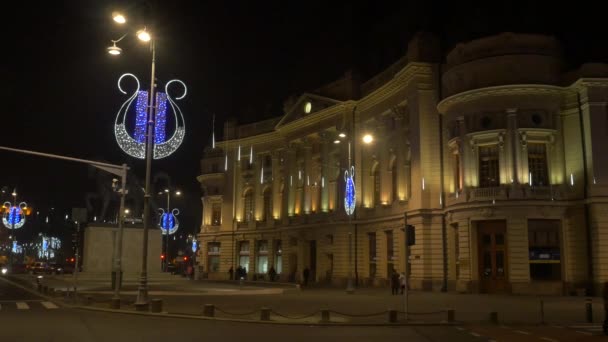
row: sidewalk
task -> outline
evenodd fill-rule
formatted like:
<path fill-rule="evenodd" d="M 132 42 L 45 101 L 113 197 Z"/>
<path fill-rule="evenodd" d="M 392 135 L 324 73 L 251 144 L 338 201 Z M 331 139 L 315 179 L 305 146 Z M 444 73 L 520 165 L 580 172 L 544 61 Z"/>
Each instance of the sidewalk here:
<path fill-rule="evenodd" d="M 149 283 L 149 297 L 163 299 L 163 311 L 177 314 L 202 315 L 204 304 L 212 304 L 216 306 L 215 317 L 259 320 L 261 307 L 267 307 L 272 310 L 274 319 L 285 319 L 312 315 L 307 319 L 318 320 L 320 316 L 319 309 L 332 309 L 332 321 L 355 322 L 361 321 L 372 322 L 386 322 L 389 308 L 404 312 L 404 297 L 400 295 L 391 296 L 390 289 L 365 288 L 357 289 L 354 294 L 346 294 L 344 289 L 314 288 L 297 289 L 295 285 L 283 286 L 279 284 L 264 285 L 250 282 L 241 287 L 235 283 L 182 279 L 154 282 Z M 446 309 L 455 309 L 455 320 L 463 322 L 488 322 L 490 312 L 497 312 L 499 322 L 513 324 L 541 324 L 540 299 L 544 301 L 544 321 L 553 324 L 572 324 L 585 322 L 585 297 L 548 297 L 505 295 L 465 294 L 410 291 L 409 298 L 409 321 L 426 322 L 441 322 L 447 319 Z M 95 306 L 107 308 L 113 293 L 109 285 L 92 282 L 78 283 L 78 290 L 81 295 L 92 297 Z M 123 303 L 123 309 L 132 310 L 137 288 L 137 283 L 125 283 L 121 292 Z M 592 298 L 594 323 L 604 321 L 603 302 L 600 297 Z M 56 288 L 65 288 L 71 286 L 66 279 L 44 278 L 45 285 Z"/>

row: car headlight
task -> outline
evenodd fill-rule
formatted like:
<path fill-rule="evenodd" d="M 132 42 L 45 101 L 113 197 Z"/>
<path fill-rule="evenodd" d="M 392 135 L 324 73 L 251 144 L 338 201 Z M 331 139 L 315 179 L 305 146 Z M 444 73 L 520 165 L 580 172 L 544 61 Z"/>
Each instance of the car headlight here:
<path fill-rule="evenodd" d="M 8 270 L 8 269 L 3 267 L 1 270 L 1 273 L 4 274 L 2 275 L 7 274 Z"/>

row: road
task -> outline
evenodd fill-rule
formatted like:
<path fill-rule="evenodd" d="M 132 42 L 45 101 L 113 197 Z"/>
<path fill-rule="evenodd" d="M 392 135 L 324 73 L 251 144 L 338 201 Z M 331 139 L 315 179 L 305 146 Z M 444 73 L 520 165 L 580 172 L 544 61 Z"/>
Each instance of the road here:
<path fill-rule="evenodd" d="M 99 312 L 59 307 L 29 292 L 16 287 L 0 278 L 0 323 L 0 341 L 77 341 L 81 342 L 90 341 L 189 341 L 210 340 L 233 341 L 268 341 L 274 339 L 287 339 L 291 342 L 300 341 L 334 341 L 338 340 L 359 341 L 394 341 L 404 339 L 411 341 L 484 341 L 454 327 L 328 327 L 275 325 L 151 317 L 147 316 Z"/>
<path fill-rule="evenodd" d="M 156 317 L 75 309 L 60 307 L 34 294 L 17 287 L 0 277 L 0 341 L 77 341 L 81 342 L 92 341 L 186 341 L 214 340 L 227 341 L 264 341 L 285 339 L 291 342 L 354 341 L 464 341 L 516 341 L 520 342 L 529 341 L 586 341 L 603 340 L 604 337 L 581 333 L 567 327 L 548 327 L 544 326 L 516 327 L 481 325 L 455 326 L 397 326 L 393 327 L 381 326 L 335 326 L 331 327 L 283 325 Z"/>

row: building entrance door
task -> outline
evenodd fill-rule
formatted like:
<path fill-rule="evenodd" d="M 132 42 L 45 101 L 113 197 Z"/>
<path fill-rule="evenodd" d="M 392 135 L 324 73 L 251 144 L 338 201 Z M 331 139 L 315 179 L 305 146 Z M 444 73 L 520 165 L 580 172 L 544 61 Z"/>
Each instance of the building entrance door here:
<path fill-rule="evenodd" d="M 506 221 L 500 221 L 481 221 L 477 223 L 478 231 L 478 250 L 480 289 L 481 293 L 494 293 L 508 291 L 507 273 L 506 240 Z"/>

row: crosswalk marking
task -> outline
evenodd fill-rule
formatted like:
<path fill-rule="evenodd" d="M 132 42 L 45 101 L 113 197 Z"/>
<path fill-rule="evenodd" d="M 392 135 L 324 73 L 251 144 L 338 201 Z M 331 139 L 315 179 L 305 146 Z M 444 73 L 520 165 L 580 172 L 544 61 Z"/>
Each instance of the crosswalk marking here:
<path fill-rule="evenodd" d="M 57 309 L 58 307 L 58 306 L 51 302 L 47 301 L 42 301 L 41 304 L 47 309 Z"/>
<path fill-rule="evenodd" d="M 23 302 L 16 302 L 17 309 L 24 310 L 26 310 L 30 308 L 27 303 Z"/>

